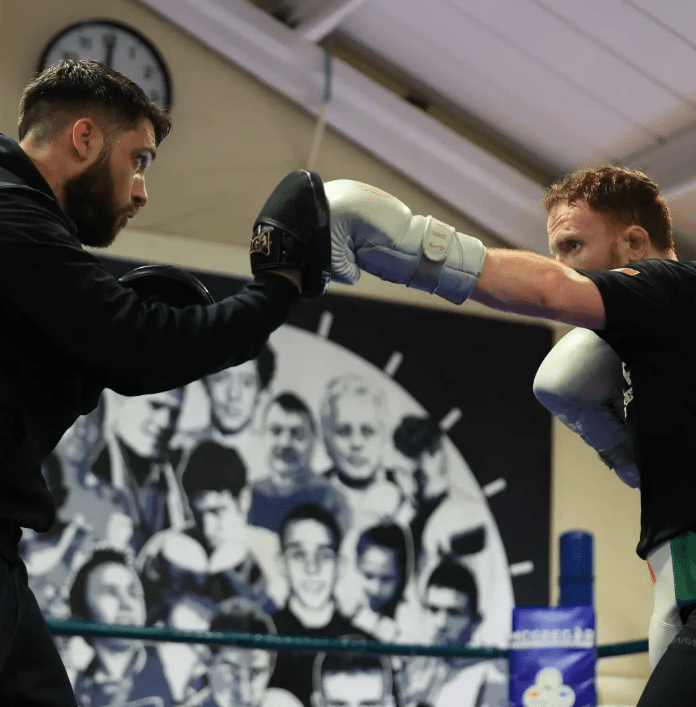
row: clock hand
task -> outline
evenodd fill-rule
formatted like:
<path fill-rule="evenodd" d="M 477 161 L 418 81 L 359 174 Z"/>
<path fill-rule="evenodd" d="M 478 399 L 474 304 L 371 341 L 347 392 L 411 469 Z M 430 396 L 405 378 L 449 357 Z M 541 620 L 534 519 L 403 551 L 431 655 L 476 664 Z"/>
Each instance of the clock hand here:
<path fill-rule="evenodd" d="M 105 63 L 109 68 L 113 68 L 113 56 L 116 44 L 116 36 L 113 34 L 108 34 L 103 36 L 104 43 L 106 48 L 106 54 Z"/>

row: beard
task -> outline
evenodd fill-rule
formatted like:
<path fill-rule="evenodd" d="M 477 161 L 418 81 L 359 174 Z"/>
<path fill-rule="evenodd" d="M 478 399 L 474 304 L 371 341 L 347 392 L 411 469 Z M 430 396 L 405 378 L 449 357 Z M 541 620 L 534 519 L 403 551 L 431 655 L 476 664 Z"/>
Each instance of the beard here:
<path fill-rule="evenodd" d="M 83 172 L 67 180 L 64 187 L 64 201 L 66 214 L 76 224 L 79 240 L 84 245 L 99 248 L 105 248 L 112 244 L 119 230 L 120 212 L 116 203 L 114 183 L 110 162 L 111 150 L 110 145 L 106 143 L 95 163 L 86 168 Z"/>

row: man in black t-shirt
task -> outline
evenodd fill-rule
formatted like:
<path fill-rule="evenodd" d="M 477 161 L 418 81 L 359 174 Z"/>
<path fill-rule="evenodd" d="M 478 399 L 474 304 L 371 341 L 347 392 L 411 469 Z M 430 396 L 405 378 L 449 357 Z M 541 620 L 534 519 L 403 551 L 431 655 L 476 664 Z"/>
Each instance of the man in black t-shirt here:
<path fill-rule="evenodd" d="M 617 473 L 633 467 L 635 474 L 621 477 L 637 485 L 639 473 L 642 518 L 638 555 L 648 560 L 655 581 L 656 603 L 650 638 L 653 673 L 638 707 L 679 707 L 696 704 L 696 614 L 689 611 L 696 606 L 696 497 L 696 384 L 690 374 L 696 346 L 694 328 L 688 325 L 696 308 L 696 263 L 677 263 L 668 208 L 656 185 L 641 172 L 612 167 L 579 170 L 553 184 L 544 202 L 548 215 L 549 244 L 553 260 L 535 253 L 485 247 L 480 241 L 430 217 L 413 216 L 405 204 L 376 188 L 346 179 L 326 184 L 333 225 L 333 279 L 355 283 L 363 269 L 386 280 L 429 291 L 459 305 L 469 298 L 493 308 L 553 320 L 594 331 L 618 360 L 613 373 L 621 384 L 623 363 L 623 401 L 592 399 L 597 390 L 613 387 L 601 377 L 593 378 L 596 359 L 586 360 L 579 351 L 569 351 L 557 368 L 567 367 L 556 378 L 588 377 L 571 402 L 557 391 L 555 414 L 587 440 L 593 439 L 592 416 L 612 408 L 612 432 L 624 442 L 620 460 L 607 456 L 602 446 L 592 444 Z"/>
<path fill-rule="evenodd" d="M 286 605 L 274 613 L 272 619 L 280 635 L 299 635 L 314 638 L 337 638 L 343 636 L 367 638 L 367 634 L 356 627 L 339 610 L 334 593 L 339 576 L 340 552 L 342 533 L 337 519 L 322 506 L 316 503 L 307 503 L 295 507 L 284 517 L 279 530 L 283 568 L 290 589 Z M 307 707 L 312 707 L 310 700 L 312 689 L 312 668 L 316 653 L 308 651 L 281 651 L 270 684 L 290 691 Z"/>

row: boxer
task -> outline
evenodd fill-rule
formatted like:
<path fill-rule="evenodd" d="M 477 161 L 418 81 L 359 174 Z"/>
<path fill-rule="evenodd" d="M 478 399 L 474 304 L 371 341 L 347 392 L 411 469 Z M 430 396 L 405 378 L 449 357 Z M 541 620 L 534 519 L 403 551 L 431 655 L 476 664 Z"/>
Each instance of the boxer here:
<path fill-rule="evenodd" d="M 485 247 L 481 241 L 431 217 L 415 215 L 395 197 L 372 186 L 349 180 L 330 181 L 325 188 L 331 213 L 333 278 L 341 282 L 356 283 L 362 270 L 388 281 L 420 289 L 461 305 L 468 298 L 493 308 L 556 321 L 590 330 L 562 343 L 540 370 L 535 389 L 545 405 L 596 448 L 602 458 L 631 484 L 640 486 L 641 523 L 638 555 L 650 561 L 656 589 L 654 622 L 666 631 L 651 631 L 651 655 L 655 668 L 637 707 L 683 707 L 696 704 L 696 600 L 696 471 L 696 381 L 691 373 L 696 349 L 696 338 L 690 325 L 696 303 L 696 264 L 678 261 L 674 246 L 670 213 L 657 185 L 642 172 L 610 166 L 575 171 L 554 183 L 542 203 L 548 212 L 549 244 L 553 259 L 529 252 Z"/>

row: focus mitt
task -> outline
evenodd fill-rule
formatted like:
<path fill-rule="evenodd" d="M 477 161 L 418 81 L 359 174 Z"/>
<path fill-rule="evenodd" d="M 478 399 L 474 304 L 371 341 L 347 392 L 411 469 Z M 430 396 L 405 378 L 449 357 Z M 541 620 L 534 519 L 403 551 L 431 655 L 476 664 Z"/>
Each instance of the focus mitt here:
<path fill-rule="evenodd" d="M 330 280 L 331 260 L 331 243 L 329 209 L 322 180 L 316 173 L 304 170 L 296 170 L 285 177 L 270 195 L 255 222 L 250 247 L 251 270 L 254 275 L 281 269 L 295 269 L 300 271 L 302 276 L 301 296 L 306 299 L 316 299 L 326 291 Z"/>
<path fill-rule="evenodd" d="M 191 305 L 208 305 L 215 302 L 207 288 L 192 274 L 181 268 L 168 265 L 146 265 L 132 269 L 118 280 L 124 285 L 134 290 L 142 301 L 149 302 L 162 302 L 171 306 L 181 308 Z"/>

